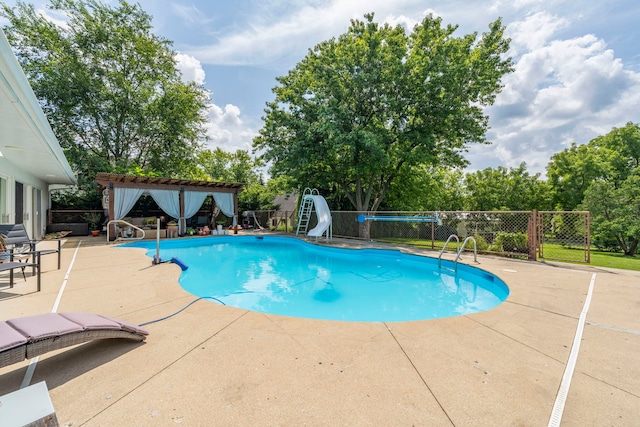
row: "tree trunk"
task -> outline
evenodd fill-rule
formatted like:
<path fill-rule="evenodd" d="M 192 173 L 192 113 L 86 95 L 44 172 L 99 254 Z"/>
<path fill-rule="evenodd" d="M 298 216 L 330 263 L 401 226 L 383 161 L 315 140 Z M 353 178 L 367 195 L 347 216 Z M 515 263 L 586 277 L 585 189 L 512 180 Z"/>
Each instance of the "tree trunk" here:
<path fill-rule="evenodd" d="M 371 222 L 369 221 L 365 221 L 361 223 L 359 223 L 359 237 L 364 239 L 368 241 L 370 240 L 370 228 Z"/>
<path fill-rule="evenodd" d="M 625 256 L 632 256 L 635 254 L 639 241 L 637 238 L 632 240 L 631 245 L 625 247 L 624 246 Z"/>

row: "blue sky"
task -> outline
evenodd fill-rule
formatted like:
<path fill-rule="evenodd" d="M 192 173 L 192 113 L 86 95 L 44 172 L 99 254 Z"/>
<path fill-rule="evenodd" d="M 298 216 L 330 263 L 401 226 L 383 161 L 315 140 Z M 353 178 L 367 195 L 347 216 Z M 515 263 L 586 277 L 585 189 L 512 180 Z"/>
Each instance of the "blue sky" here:
<path fill-rule="evenodd" d="M 271 88 L 276 85 L 275 77 L 286 74 L 317 43 L 343 33 L 353 18 L 362 18 L 365 13 L 374 12 L 377 21 L 404 25 L 410 29 L 428 13 L 442 17 L 444 24 L 459 24 L 459 35 L 485 31 L 490 22 L 501 16 L 512 41 L 510 54 L 514 60 L 516 71 L 504 79 L 505 88 L 488 111 L 491 129 L 486 137 L 494 143 L 489 146 L 471 145 L 466 156 L 471 163 L 469 171 L 499 166 L 514 167 L 525 161 L 530 172 L 544 172 L 551 156 L 567 147 L 574 141 L 581 144 L 628 122 L 640 123 L 640 2 L 633 0 L 598 2 L 590 0 L 473 0 L 466 1 L 368 0 L 236 0 L 232 2 L 204 0 L 140 0 L 139 5 L 153 17 L 154 33 L 173 41 L 184 78 L 202 82 L 212 93 L 208 127 L 209 145 L 231 151 L 241 148 L 251 150 L 251 141 L 260 128 L 265 103 L 273 98 Z M 46 2 L 30 1 L 45 13 L 50 13 L 43 6 Z"/>

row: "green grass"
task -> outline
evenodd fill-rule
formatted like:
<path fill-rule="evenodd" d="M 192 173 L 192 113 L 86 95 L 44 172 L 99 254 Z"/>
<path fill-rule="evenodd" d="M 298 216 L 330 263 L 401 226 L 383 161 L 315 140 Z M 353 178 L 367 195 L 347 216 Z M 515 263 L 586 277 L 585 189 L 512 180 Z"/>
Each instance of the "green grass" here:
<path fill-rule="evenodd" d="M 592 250 L 591 253 L 591 261 L 590 265 L 595 266 L 614 268 L 638 271 L 640 271 L 640 256 L 636 255 L 632 257 L 625 256 L 621 253 L 616 253 L 596 251 Z"/>
<path fill-rule="evenodd" d="M 592 248 L 590 254 L 590 265 L 595 266 L 640 271 L 640 256 L 636 255 L 632 257 L 625 256 L 621 253 L 608 252 L 596 250 Z M 562 262 L 579 262 L 584 260 L 584 253 L 582 248 L 572 248 L 562 247 L 561 245 L 545 243 L 543 249 L 545 258 L 551 260 L 556 259 Z"/>
<path fill-rule="evenodd" d="M 640 255 L 636 255 L 632 257 L 625 256 L 621 253 L 605 252 L 592 249 L 590 255 L 590 266 L 613 268 L 629 270 L 640 271 Z M 545 259 L 551 261 L 555 261 L 571 263 L 584 263 L 584 251 L 580 248 L 569 248 L 556 244 L 544 244 L 544 251 Z M 431 240 L 426 240 L 403 238 L 390 238 L 388 239 L 379 239 L 379 241 L 388 243 L 408 245 L 421 248 L 432 249 L 432 244 Z M 448 244 L 447 251 L 455 251 L 457 242 L 453 241 Z M 439 250 L 445 242 L 435 241 L 435 250 Z"/>

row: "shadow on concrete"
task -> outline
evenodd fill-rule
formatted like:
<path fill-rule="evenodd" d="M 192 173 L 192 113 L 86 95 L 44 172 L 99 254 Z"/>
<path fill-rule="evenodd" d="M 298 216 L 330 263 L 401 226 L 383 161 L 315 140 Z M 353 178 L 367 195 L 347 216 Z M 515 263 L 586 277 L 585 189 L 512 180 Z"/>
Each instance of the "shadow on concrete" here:
<path fill-rule="evenodd" d="M 45 380 L 49 391 L 91 371 L 120 357 L 144 344 L 144 341 L 140 342 L 124 339 L 104 339 L 86 343 L 73 348 L 70 348 L 52 356 L 42 355 L 39 360 L 32 379 L 31 385 Z M 23 364 L 16 369 L 0 376 L 0 395 L 18 390 L 28 367 Z M 24 362 L 28 365 L 28 361 Z"/>

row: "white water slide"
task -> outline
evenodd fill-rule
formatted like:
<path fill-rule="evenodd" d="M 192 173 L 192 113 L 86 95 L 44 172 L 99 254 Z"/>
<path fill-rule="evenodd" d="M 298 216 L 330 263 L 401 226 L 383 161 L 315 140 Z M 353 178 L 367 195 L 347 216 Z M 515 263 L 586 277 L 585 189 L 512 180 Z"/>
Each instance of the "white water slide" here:
<path fill-rule="evenodd" d="M 305 232 L 310 219 L 311 213 L 314 209 L 316 213 L 317 223 L 315 227 L 307 232 L 306 233 L 307 236 L 318 238 L 325 234 L 327 240 L 332 240 L 332 218 L 330 210 L 325 199 L 316 193 L 317 194 L 304 194 L 301 204 L 297 235 L 300 231 Z"/>

